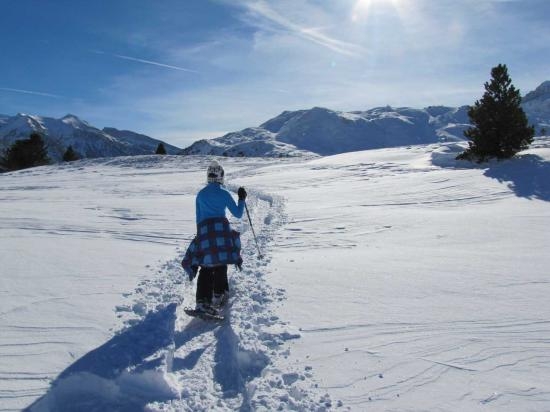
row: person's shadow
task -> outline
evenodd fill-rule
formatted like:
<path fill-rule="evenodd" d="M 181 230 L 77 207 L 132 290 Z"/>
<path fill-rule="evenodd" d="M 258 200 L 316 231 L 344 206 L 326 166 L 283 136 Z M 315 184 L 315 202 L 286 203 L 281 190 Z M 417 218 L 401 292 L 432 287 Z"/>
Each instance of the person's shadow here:
<path fill-rule="evenodd" d="M 131 412 L 143 410 L 148 403 L 177 399 L 181 396 L 166 379 L 166 372 L 170 372 L 194 369 L 204 352 L 214 345 L 213 378 L 222 390 L 223 397 L 231 398 L 243 394 L 243 404 L 240 409 L 244 411 L 248 410 L 246 382 L 260 375 L 262 370 L 269 362 L 269 358 L 263 353 L 242 348 L 229 320 L 230 311 L 222 324 L 194 319 L 190 321 L 182 331 L 175 332 L 177 304 L 173 303 L 155 312 L 151 312 L 141 321 L 116 335 L 106 343 L 86 354 L 63 371 L 51 385 L 49 391 L 24 410 L 30 412 L 116 411 Z M 189 351 L 184 358 L 173 358 L 174 352 L 202 334 L 213 330 L 216 339 L 203 347 Z"/>
<path fill-rule="evenodd" d="M 517 196 L 529 199 L 536 199 L 546 201 L 550 201 L 550 162 L 546 161 L 538 155 L 530 154 L 523 155 L 514 161 L 498 162 L 492 163 L 490 167 L 484 172 L 485 176 L 496 179 L 502 183 L 506 183 L 510 189 L 512 189 Z"/>
<path fill-rule="evenodd" d="M 173 347 L 174 331 L 177 304 L 173 303 L 156 312 L 150 312 L 142 321 L 118 334 L 101 346 L 83 356 L 61 373 L 51 385 L 47 393 L 24 410 L 29 411 L 140 411 L 149 402 L 173 399 L 175 395 L 172 388 L 162 379 L 162 374 L 157 369 L 170 362 L 168 348 Z"/>

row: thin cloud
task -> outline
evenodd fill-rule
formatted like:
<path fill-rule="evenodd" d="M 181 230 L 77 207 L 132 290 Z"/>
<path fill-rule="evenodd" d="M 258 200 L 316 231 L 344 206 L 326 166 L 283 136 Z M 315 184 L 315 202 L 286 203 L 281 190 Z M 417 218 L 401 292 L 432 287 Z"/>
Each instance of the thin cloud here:
<path fill-rule="evenodd" d="M 0 87 L 0 91 L 5 91 L 17 93 L 27 94 L 54 98 L 64 98 L 64 96 L 54 94 L 35 91 L 26 90 L 10 88 Z"/>
<path fill-rule="evenodd" d="M 322 33 L 316 29 L 304 27 L 291 21 L 287 18 L 271 8 L 265 1 L 257 1 L 255 2 L 245 2 L 244 6 L 251 14 L 259 16 L 271 23 L 281 27 L 286 30 L 302 38 L 327 48 L 338 53 L 349 56 L 356 57 L 363 55 L 365 52 L 364 48 L 356 44 L 342 41 L 331 37 Z"/>
<path fill-rule="evenodd" d="M 126 60 L 142 63 L 170 69 L 187 72 L 194 73 L 200 73 L 194 70 L 177 66 L 169 65 L 163 63 L 142 59 L 118 54 L 108 53 L 101 51 L 94 50 L 93 53 L 111 56 L 121 59 Z"/>

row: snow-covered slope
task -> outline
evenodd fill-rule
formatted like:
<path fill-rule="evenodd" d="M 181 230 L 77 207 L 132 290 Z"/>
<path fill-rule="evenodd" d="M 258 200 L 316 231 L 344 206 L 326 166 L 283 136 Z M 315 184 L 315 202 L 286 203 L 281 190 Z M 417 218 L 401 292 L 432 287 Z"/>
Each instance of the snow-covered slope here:
<path fill-rule="evenodd" d="M 202 154 L 232 156 L 263 156 L 276 157 L 312 155 L 330 155 L 347 152 L 380 148 L 432 143 L 443 141 L 459 141 L 464 140 L 463 132 L 469 127 L 468 106 L 456 108 L 441 106 L 433 106 L 422 109 L 404 108 L 395 108 L 387 106 L 364 111 L 342 112 L 316 107 L 308 110 L 286 111 L 257 127 L 249 128 L 214 139 L 198 141 L 182 151 L 186 154 Z M 550 82 L 544 82 L 534 91 L 525 96 L 523 106 L 531 123 L 535 125 L 538 134 L 543 127 L 547 129 L 550 124 Z"/>
<path fill-rule="evenodd" d="M 393 108 L 388 106 L 361 112 L 340 112 L 318 107 L 291 112 L 285 112 L 257 127 L 245 129 L 239 132 L 231 133 L 219 138 L 199 141 L 184 150 L 182 154 L 203 154 L 233 156 L 268 156 L 272 157 L 299 156 L 306 154 L 329 155 L 346 152 L 386 147 L 391 147 L 460 139 L 459 134 L 466 126 L 466 108 L 432 107 L 421 110 L 406 108 Z"/>
<path fill-rule="evenodd" d="M 548 377 L 549 296 L 550 238 L 550 138 L 542 138 L 514 159 L 474 166 L 454 159 L 465 143 L 452 142 L 355 152 L 314 159 L 220 158 L 231 191 L 244 184 L 250 195 L 247 201 L 263 257 L 260 261 L 247 219 L 231 221 L 242 234 L 245 263 L 243 272 L 230 269 L 231 295 L 225 323 L 213 324 L 186 317 L 181 308 L 194 305 L 195 284 L 183 277 L 180 260 L 195 231 L 194 195 L 202 187 L 209 156 L 152 156 L 91 160 L 2 174 L 0 220 L 0 409 L 8 410 L 100 410 L 197 411 L 266 410 L 326 411 L 330 410 L 547 411 L 550 400 Z"/>
<path fill-rule="evenodd" d="M 49 156 L 56 161 L 61 160 L 64 152 L 70 146 L 84 158 L 106 157 L 149 154 L 154 153 L 160 141 L 146 136 L 127 131 L 120 131 L 116 129 L 108 128 L 101 131 L 74 115 L 69 114 L 60 119 L 21 114 L 11 117 L 0 117 L 0 149 L 6 148 L 17 140 L 28 138 L 31 132 L 36 131 L 43 135 L 47 145 Z M 176 154 L 180 149 L 165 143 L 165 148 L 169 154 Z"/>
<path fill-rule="evenodd" d="M 200 140 L 194 143 L 189 147 L 183 150 L 181 154 L 190 155 L 209 155 L 235 157 L 316 157 L 315 153 L 299 149 L 294 145 L 277 140 L 277 135 L 261 127 L 255 128 L 248 128 L 241 131 L 227 134 L 220 138 L 208 140 Z"/>

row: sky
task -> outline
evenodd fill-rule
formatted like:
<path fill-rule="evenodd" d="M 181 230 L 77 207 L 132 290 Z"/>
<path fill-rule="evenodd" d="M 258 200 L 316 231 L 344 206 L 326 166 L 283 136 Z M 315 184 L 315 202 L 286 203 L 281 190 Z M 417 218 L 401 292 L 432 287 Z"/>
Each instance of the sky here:
<path fill-rule="evenodd" d="M 143 133 L 183 148 L 201 138 L 211 138 L 260 124 L 286 110 L 305 109 L 318 106 L 336 110 L 364 110 L 385 105 L 421 108 L 432 105 L 458 106 L 472 103 L 482 95 L 484 82 L 489 81 L 491 68 L 500 63 L 506 64 L 514 84 L 525 94 L 550 78 L 550 0 L 108 0 L 0 0 L 0 114 L 11 115 L 22 113 L 59 117 L 71 113 L 99 128 L 112 127 Z"/>

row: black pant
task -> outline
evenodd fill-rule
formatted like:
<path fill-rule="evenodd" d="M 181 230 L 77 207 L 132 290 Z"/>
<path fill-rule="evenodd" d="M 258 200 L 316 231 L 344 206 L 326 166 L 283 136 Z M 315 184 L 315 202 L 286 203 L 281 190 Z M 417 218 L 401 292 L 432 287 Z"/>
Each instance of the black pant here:
<path fill-rule="evenodd" d="M 222 266 L 208 267 L 201 266 L 197 281 L 196 300 L 197 303 L 211 303 L 213 294 L 222 294 L 228 291 L 227 265 L 220 265 Z"/>

